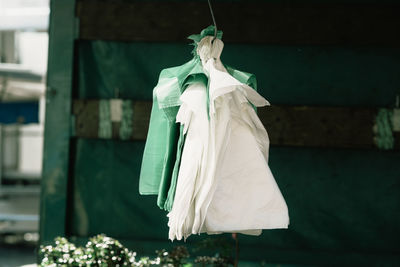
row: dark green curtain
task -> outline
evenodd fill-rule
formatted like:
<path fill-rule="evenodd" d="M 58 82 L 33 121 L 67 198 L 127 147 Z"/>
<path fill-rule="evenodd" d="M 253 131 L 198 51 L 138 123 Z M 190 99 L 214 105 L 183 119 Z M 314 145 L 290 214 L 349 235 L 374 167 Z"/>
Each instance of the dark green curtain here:
<path fill-rule="evenodd" d="M 398 239 L 400 232 L 400 190 L 400 152 L 385 152 L 377 150 L 323 149 L 272 147 L 270 151 L 270 166 L 288 204 L 291 222 L 288 230 L 276 230 L 264 231 L 260 237 L 239 236 L 242 260 L 300 264 L 374 265 L 400 265 Z M 357 47 L 281 46 L 225 44 L 222 61 L 236 68 L 256 74 L 260 93 L 273 104 L 348 106 L 393 106 L 396 93 L 400 88 L 400 52 L 397 48 Z M 79 139 L 74 142 L 75 155 L 73 163 L 72 196 L 70 206 L 69 235 L 82 239 L 102 232 L 125 241 L 128 246 L 142 253 L 151 253 L 156 249 L 178 245 L 183 242 L 170 243 L 167 239 L 168 233 L 166 213 L 157 208 L 155 197 L 138 195 L 138 181 L 144 142 L 132 142 Z M 152 92 L 161 69 L 181 64 L 191 59 L 191 47 L 186 43 L 134 43 L 91 41 L 80 41 L 78 48 L 76 97 L 81 99 L 100 98 L 113 98 L 117 87 L 120 97 L 138 100 L 151 100 Z M 191 246 L 200 237 L 190 237 L 187 245 Z"/>

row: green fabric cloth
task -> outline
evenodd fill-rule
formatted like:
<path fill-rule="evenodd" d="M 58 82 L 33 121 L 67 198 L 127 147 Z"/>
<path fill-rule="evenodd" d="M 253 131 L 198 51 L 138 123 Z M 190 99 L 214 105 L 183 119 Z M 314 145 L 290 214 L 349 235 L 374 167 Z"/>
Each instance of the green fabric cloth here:
<path fill-rule="evenodd" d="M 352 149 L 292 147 L 271 146 L 269 164 L 289 206 L 292 224 L 292 229 L 264 231 L 260 237 L 240 236 L 240 259 L 267 262 L 300 264 L 304 266 L 324 266 L 328 265 L 347 266 L 399 266 L 400 258 L 398 239 L 400 235 L 400 216 L 396 215 L 400 206 L 399 181 L 399 161 L 400 151 L 381 151 L 377 149 Z M 260 93 L 276 104 L 294 105 L 347 106 L 370 106 L 381 107 L 390 106 L 400 85 L 400 50 L 388 47 L 286 46 L 230 43 L 223 52 L 224 62 L 256 74 Z M 77 138 L 72 144 L 71 156 L 70 189 L 66 222 L 69 226 L 69 235 L 76 237 L 91 237 L 95 232 L 123 238 L 123 244 L 142 255 L 152 255 L 156 249 L 171 249 L 178 244 L 167 241 L 168 221 L 164 211 L 155 207 L 157 196 L 143 196 L 138 194 L 139 176 L 145 142 L 137 141 L 127 142 L 105 139 Z M 76 97 L 82 99 L 114 98 L 114 88 L 118 87 L 122 98 L 144 101 L 152 100 L 152 92 L 161 70 L 169 66 L 176 66 L 188 61 L 191 48 L 182 43 L 119 42 L 92 40 L 81 40 L 75 45 L 79 55 L 76 59 L 79 85 L 76 89 Z M 188 250 L 195 249 L 197 240 L 203 240 L 215 236 L 199 235 L 186 243 Z M 50 216 L 46 216 L 45 227 L 54 228 Z M 56 186 L 57 194 L 64 194 L 64 188 Z M 63 206 L 57 201 L 51 204 L 56 209 Z M 331 90 L 321 90 L 326 84 Z M 48 128 L 60 126 L 55 123 Z M 50 202 L 46 195 L 43 201 Z M 50 158 L 48 163 L 55 166 Z"/>
<path fill-rule="evenodd" d="M 165 69 L 161 71 L 158 83 L 153 92 L 153 103 L 148 134 L 144 151 L 139 183 L 139 193 L 145 195 L 158 195 L 157 204 L 161 209 L 171 210 L 174 198 L 178 175 L 181 155 L 185 138 L 183 134 L 183 128 L 177 125 L 175 119 L 181 103 L 179 98 L 187 86 L 195 82 L 203 82 L 208 88 L 208 78 L 203 71 L 202 65 L 199 57 L 196 54 L 193 59 L 181 66 Z M 254 75 L 234 69 L 228 66 L 226 66 L 228 72 L 234 77 L 241 82 L 247 84 L 256 90 L 256 79 Z M 204 34 L 209 35 L 213 34 L 213 30 L 209 27 Z M 196 42 L 199 36 L 191 36 Z M 223 36 L 220 32 L 218 36 Z"/>
<path fill-rule="evenodd" d="M 384 150 L 388 150 L 393 149 L 394 145 L 394 140 L 392 127 L 392 123 L 393 111 L 385 108 L 380 108 L 376 118 L 377 133 L 376 136 L 375 135 L 377 147 Z"/>
<path fill-rule="evenodd" d="M 109 100 L 103 99 L 99 101 L 99 121 L 98 134 L 99 138 L 103 138 L 108 139 L 112 137 L 112 130 L 111 113 Z"/>

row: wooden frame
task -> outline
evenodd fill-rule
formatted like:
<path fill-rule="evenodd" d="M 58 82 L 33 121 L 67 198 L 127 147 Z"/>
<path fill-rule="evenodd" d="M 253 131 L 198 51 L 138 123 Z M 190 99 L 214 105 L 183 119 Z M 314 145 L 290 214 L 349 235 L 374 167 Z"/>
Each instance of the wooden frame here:
<path fill-rule="evenodd" d="M 381 45 L 400 46 L 400 4 L 348 4 L 342 3 L 306 4 L 268 3 L 249 1 L 242 2 L 217 2 L 213 3 L 218 25 L 224 32 L 224 42 L 256 43 L 300 45 L 300 44 L 319 45 Z M 80 39 L 89 40 L 138 41 L 158 42 L 162 41 L 179 42 L 185 41 L 187 36 L 196 32 L 212 23 L 211 17 L 206 1 L 187 1 L 183 2 L 169 1 L 154 2 L 150 1 L 112 1 L 78 0 L 76 14 L 80 21 Z"/>
<path fill-rule="evenodd" d="M 267 106 L 269 107 L 258 108 L 258 114 L 267 130 L 269 134 L 272 145 L 307 147 L 331 147 L 354 148 L 371 148 L 376 147 L 374 140 L 374 133 L 373 128 L 378 110 L 374 108 L 323 107 L 295 106 Z M 99 123 L 98 110 L 98 100 L 74 100 L 73 105 L 73 114 L 75 117 L 75 136 L 82 138 L 98 138 L 98 127 Z M 139 102 L 133 102 L 133 133 L 130 140 L 145 140 L 147 135 L 149 121 L 151 108 L 151 102 Z M 119 123 L 113 123 L 113 138 L 118 139 Z M 400 147 L 400 133 L 395 133 L 397 140 L 395 146 L 398 150 Z"/>
<path fill-rule="evenodd" d="M 41 184 L 40 229 L 40 244 L 50 243 L 56 236 L 66 236 L 67 198 L 68 198 L 69 154 L 71 135 L 71 109 L 73 65 L 75 26 L 74 13 L 75 0 L 69 1 L 56 0 L 51 2 L 51 11 L 49 35 L 49 52 L 47 82 L 46 104 L 45 137 L 44 141 L 43 170 Z"/>

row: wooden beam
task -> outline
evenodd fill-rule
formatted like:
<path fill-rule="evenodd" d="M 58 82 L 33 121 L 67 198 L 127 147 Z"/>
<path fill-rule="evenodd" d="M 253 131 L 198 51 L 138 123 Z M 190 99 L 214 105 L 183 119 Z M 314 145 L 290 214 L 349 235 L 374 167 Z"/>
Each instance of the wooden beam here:
<path fill-rule="evenodd" d="M 98 112 L 99 108 L 99 104 L 98 100 L 74 100 L 73 102 L 72 113 L 75 117 L 75 136 L 79 137 L 90 138 L 98 138 L 98 133 L 99 117 Z M 133 103 L 133 119 L 132 123 L 133 127 L 131 140 L 144 140 L 146 139 L 151 110 L 151 102 L 144 102 L 137 101 Z M 116 122 L 112 122 L 112 137 L 118 140 L 119 136 L 119 131 L 120 123 Z"/>
<path fill-rule="evenodd" d="M 374 121 L 377 111 L 376 109 L 360 108 L 295 106 L 294 107 L 280 106 L 272 106 L 270 107 L 258 109 L 258 114 L 265 127 L 270 135 L 271 143 L 275 145 L 322 147 L 374 147 L 373 138 L 374 138 L 373 129 Z"/>
<path fill-rule="evenodd" d="M 219 28 L 224 31 L 223 40 L 227 42 L 303 45 L 387 45 L 396 46 L 400 45 L 400 4 L 362 4 L 330 3 L 308 4 L 268 3 L 257 1 L 240 1 L 236 2 L 217 2 L 212 4 Z M 144 41 L 155 42 L 164 41 L 181 42 L 185 41 L 187 36 L 198 32 L 212 23 L 209 9 L 206 1 L 182 1 L 178 2 L 168 1 L 130 1 L 118 0 L 114 1 L 80 0 L 77 3 L 77 16 L 80 20 L 80 39 L 89 40 Z"/>
<path fill-rule="evenodd" d="M 258 115 L 268 131 L 272 145 L 306 147 L 330 147 L 353 148 L 373 148 L 377 146 L 374 143 L 374 135 L 373 128 L 377 112 L 376 108 L 321 107 L 300 106 L 271 106 L 258 109 Z M 75 136 L 85 138 L 98 138 L 98 100 L 74 100 L 73 105 L 73 114 L 75 117 Z M 151 109 L 151 102 L 133 102 L 133 131 L 132 140 L 146 140 Z M 395 148 L 400 150 L 400 132 L 395 132 Z M 114 122 L 113 129 L 113 138 L 118 139 L 119 124 Z"/>

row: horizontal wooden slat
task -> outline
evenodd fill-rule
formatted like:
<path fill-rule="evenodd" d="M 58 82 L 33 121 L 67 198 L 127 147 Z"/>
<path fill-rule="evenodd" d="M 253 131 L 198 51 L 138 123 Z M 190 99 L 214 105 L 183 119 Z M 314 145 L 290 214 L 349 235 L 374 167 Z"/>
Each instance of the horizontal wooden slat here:
<path fill-rule="evenodd" d="M 263 123 L 270 134 L 271 143 L 278 145 L 321 147 L 373 147 L 373 129 L 374 119 L 377 113 L 376 109 L 360 108 L 315 107 L 303 106 L 288 107 L 282 106 L 271 106 L 273 107 L 259 109 L 258 114 Z"/>
<path fill-rule="evenodd" d="M 77 137 L 94 138 L 98 138 L 99 112 L 99 100 L 74 100 L 73 105 L 72 112 L 75 117 L 75 134 Z M 151 102 L 133 102 L 133 106 L 132 139 L 135 140 L 145 140 L 147 135 L 149 121 L 151 110 Z M 112 122 L 112 134 L 113 138 L 119 138 L 119 130 L 120 124 L 117 122 Z"/>
<path fill-rule="evenodd" d="M 213 3 L 214 11 L 219 28 L 224 31 L 223 41 L 246 43 L 331 45 L 342 44 L 382 45 L 400 45 L 400 4 L 337 4 L 331 3 L 309 4 L 268 3 L 257 1 L 236 1 L 234 2 L 219 2 Z M 77 16 L 80 20 L 80 39 L 91 40 L 148 41 L 184 41 L 188 35 L 196 33 L 212 23 L 210 12 L 206 1 L 183 1 L 179 2 L 163 1 L 127 1 L 79 0 L 77 4 Z"/>
<path fill-rule="evenodd" d="M 374 139 L 373 127 L 378 109 L 371 108 L 327 107 L 293 106 L 270 106 L 258 109 L 258 115 L 268 131 L 270 139 L 272 145 L 287 146 L 310 147 L 330 147 L 353 148 L 375 148 Z M 73 105 L 73 114 L 75 117 L 75 133 L 77 137 L 92 138 L 98 138 L 98 100 L 74 100 Z M 151 109 L 151 102 L 133 102 L 133 131 L 132 140 L 146 140 Z M 119 126 L 118 122 L 113 124 L 113 138 L 119 138 L 118 134 Z M 395 131 L 395 148 L 400 149 L 400 133 Z"/>

